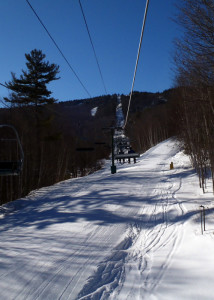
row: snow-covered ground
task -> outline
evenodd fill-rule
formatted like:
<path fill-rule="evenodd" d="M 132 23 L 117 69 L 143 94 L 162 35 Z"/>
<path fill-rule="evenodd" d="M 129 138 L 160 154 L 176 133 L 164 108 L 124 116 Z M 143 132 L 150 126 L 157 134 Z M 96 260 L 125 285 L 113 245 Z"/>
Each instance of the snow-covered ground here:
<path fill-rule="evenodd" d="M 94 116 L 96 115 L 98 107 L 93 107 L 95 108 L 91 109 L 91 115 Z"/>
<path fill-rule="evenodd" d="M 2 213 L 0 222 L 0 299 L 52 299 L 114 299 L 118 300 L 133 299 L 157 300 L 214 299 L 213 291 L 214 273 L 214 228 L 213 195 L 209 190 L 204 196 L 198 186 L 198 179 L 187 158 L 179 149 L 175 140 L 167 140 L 152 148 L 140 157 L 136 164 L 118 165 L 117 174 L 110 174 L 110 166 L 108 162 L 105 168 L 87 177 L 64 181 L 53 186 L 37 190 L 24 199 L 17 200 L 1 209 Z M 200 218 L 200 204 L 205 205 L 207 221 L 205 233 L 201 235 Z M 168 170 L 171 160 L 174 164 L 174 170 Z"/>
<path fill-rule="evenodd" d="M 122 96 L 118 95 L 117 100 L 116 115 L 117 123 L 117 127 L 123 127 L 124 123 L 124 117 L 122 107 L 121 97 Z"/>

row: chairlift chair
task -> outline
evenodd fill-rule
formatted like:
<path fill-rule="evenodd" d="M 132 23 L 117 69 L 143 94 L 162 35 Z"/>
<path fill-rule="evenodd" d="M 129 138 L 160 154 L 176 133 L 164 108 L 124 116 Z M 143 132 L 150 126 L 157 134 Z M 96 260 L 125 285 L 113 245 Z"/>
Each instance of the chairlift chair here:
<path fill-rule="evenodd" d="M 129 158 L 127 159 L 134 158 L 139 158 L 140 156 L 140 154 L 138 153 L 126 153 L 122 154 L 117 154 L 115 155 L 115 159 L 126 159 Z"/>
<path fill-rule="evenodd" d="M 0 159 L 0 176 L 6 176 L 15 175 L 19 175 L 22 170 L 23 166 L 24 158 L 24 154 L 20 140 L 19 136 L 16 129 L 15 130 L 14 126 L 10 125 L 2 124 L 4 125 L 0 125 L 0 128 L 9 128 L 12 130 L 14 138 L 0 138 L 0 141 L 3 142 L 15 142 L 17 145 L 16 155 L 15 159 L 11 158 L 9 159 L 5 159 L 6 155 L 5 153 L 3 160 L 1 156 Z M 12 151 L 12 149 L 7 149 L 8 152 Z"/>
<path fill-rule="evenodd" d="M 76 151 L 81 152 L 88 152 L 96 150 L 93 148 L 95 147 L 80 147 L 76 148 Z"/>
<path fill-rule="evenodd" d="M 140 156 L 140 154 L 135 152 L 130 146 L 128 147 L 124 146 L 126 147 L 124 147 L 120 149 L 119 153 L 115 154 L 115 159 L 119 160 L 121 162 L 122 159 L 124 163 L 126 159 L 127 159 L 130 164 L 131 160 L 132 158 L 135 164 L 136 162 L 136 158 L 139 158 Z M 130 150 L 126 153 L 124 153 L 123 149 L 128 149 Z"/>
<path fill-rule="evenodd" d="M 93 144 L 98 145 L 106 145 L 106 142 L 96 142 Z"/>

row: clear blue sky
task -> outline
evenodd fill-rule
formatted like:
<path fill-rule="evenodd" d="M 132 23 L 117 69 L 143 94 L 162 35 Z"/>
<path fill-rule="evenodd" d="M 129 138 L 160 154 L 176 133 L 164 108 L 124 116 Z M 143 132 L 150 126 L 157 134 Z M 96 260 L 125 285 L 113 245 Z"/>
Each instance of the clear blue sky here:
<path fill-rule="evenodd" d="M 118 93 L 129 94 L 131 87 L 146 0 L 81 0 L 99 61 L 108 93 Z M 49 89 L 53 90 L 53 96 L 61 101 L 86 98 L 88 96 L 61 56 L 25 0 L 7 0 L 1 2 L 0 17 L 1 29 L 0 82 L 4 83 L 11 79 L 11 71 L 15 72 L 18 77 L 25 68 L 25 54 L 36 48 L 43 51 L 50 62 L 60 65 L 60 73 L 61 79 L 50 84 Z M 30 2 L 53 37 L 88 90 L 92 97 L 105 94 L 104 90 L 89 39 L 81 12 L 78 0 L 30 0 Z M 134 90 L 155 92 L 170 88 L 173 84 L 172 61 L 173 39 L 179 35 L 178 26 L 170 19 L 176 14 L 175 2 L 180 0 L 150 0 L 145 32 Z M 0 86 L 0 98 L 8 95 L 8 90 Z"/>

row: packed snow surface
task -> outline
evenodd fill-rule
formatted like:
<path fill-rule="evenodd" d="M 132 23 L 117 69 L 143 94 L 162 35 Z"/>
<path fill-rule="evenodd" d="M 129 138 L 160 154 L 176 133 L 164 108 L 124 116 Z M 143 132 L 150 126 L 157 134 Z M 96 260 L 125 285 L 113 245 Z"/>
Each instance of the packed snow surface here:
<path fill-rule="evenodd" d="M 175 140 L 166 140 L 143 154 L 136 164 L 117 165 L 117 174 L 110 175 L 110 164 L 107 161 L 105 168 L 87 177 L 69 180 L 32 192 L 28 197 L 16 201 L 1 208 L 0 231 L 0 299 L 37 299 L 44 300 L 65 299 L 114 299 L 119 300 L 132 299 L 160 300 L 213 299 L 214 265 L 214 237 L 213 196 L 208 185 L 206 194 L 199 189 L 197 177 L 188 159 L 179 148 Z M 200 221 L 200 204 L 206 207 L 206 230 L 202 236 Z M 172 161 L 175 169 L 170 170 L 169 166 Z"/>

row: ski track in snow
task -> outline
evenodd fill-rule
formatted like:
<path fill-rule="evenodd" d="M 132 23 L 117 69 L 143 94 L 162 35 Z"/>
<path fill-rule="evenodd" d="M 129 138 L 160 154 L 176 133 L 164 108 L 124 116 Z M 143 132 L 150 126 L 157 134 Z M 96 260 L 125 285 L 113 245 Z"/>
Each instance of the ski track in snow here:
<path fill-rule="evenodd" d="M 32 192 L 27 198 L 13 202 L 14 210 L 0 219 L 0 265 L 0 286 L 2 293 L 0 299 L 57 300 L 79 299 L 83 300 L 114 299 L 120 300 L 137 299 L 147 299 L 155 293 L 166 273 L 173 261 L 174 254 L 178 251 L 184 237 L 185 216 L 187 209 L 179 198 L 179 193 L 183 185 L 181 173 L 183 171 L 182 166 L 169 171 L 169 164 L 179 151 L 173 140 L 168 140 L 154 147 L 145 153 L 137 164 L 119 166 L 117 174 L 111 175 L 108 162 L 106 168 L 86 177 L 65 181 L 52 186 Z"/>
<path fill-rule="evenodd" d="M 80 293 L 80 299 L 106 299 L 110 297 L 112 299 L 120 299 L 120 294 L 122 294 L 121 299 L 137 299 L 138 295 L 140 300 L 146 298 L 146 294 L 154 290 L 162 278 L 164 271 L 170 263 L 171 258 L 182 237 L 182 235 L 175 225 L 175 230 L 170 228 L 171 225 L 168 214 L 169 206 L 169 199 L 173 199 L 173 209 L 177 210 L 177 214 L 183 215 L 183 211 L 175 196 L 176 192 L 181 188 L 181 180 L 177 190 L 170 180 L 165 178 L 163 169 L 167 169 L 165 164 L 158 172 L 158 166 L 155 166 L 155 170 L 150 171 L 153 173 L 163 173 L 162 182 L 154 185 L 152 189 L 152 194 L 147 195 L 150 199 L 155 199 L 152 210 L 150 206 L 150 214 L 147 222 L 143 219 L 129 225 L 129 237 L 125 239 L 124 248 L 119 246 L 121 257 L 119 260 L 119 267 L 114 265 L 118 263 L 118 258 L 112 261 L 112 257 L 108 257 L 105 261 L 100 264 L 95 273 Z M 150 280 L 152 268 L 154 263 L 153 258 L 162 248 L 169 248 L 166 257 L 161 263 L 159 275 L 155 277 L 155 280 Z M 126 273 L 132 273 L 132 271 L 137 271 L 140 284 L 140 291 L 136 291 L 136 285 L 134 280 L 133 285 L 130 289 L 130 280 L 129 282 L 128 293 L 124 284 Z M 140 196 L 143 192 L 143 187 L 141 186 L 138 192 Z M 155 224 L 155 228 L 149 229 L 150 224 Z M 145 208 L 140 212 L 143 216 Z M 126 289 L 124 293 L 121 293 L 122 289 Z M 127 239 L 129 246 L 127 249 Z M 160 216 L 157 220 L 157 215 Z M 136 276 L 131 277 L 136 279 Z M 146 230 L 142 228 L 143 226 Z"/>
<path fill-rule="evenodd" d="M 181 180 L 177 189 L 169 180 L 165 178 L 163 170 L 161 170 L 162 174 L 162 182 L 157 184 L 152 191 L 152 195 L 148 195 L 150 199 L 155 199 L 152 210 L 150 209 L 150 215 L 146 225 L 144 221 L 131 224 L 132 236 L 133 241 L 132 244 L 133 251 L 130 251 L 126 264 L 127 273 L 137 272 L 140 289 L 136 290 L 136 276 L 132 276 L 134 279 L 130 288 L 130 281 L 128 281 L 129 286 L 126 292 L 126 287 L 119 288 L 119 292 L 115 291 L 110 299 L 147 299 L 147 295 L 155 291 L 155 288 L 159 283 L 165 271 L 169 265 L 174 252 L 177 248 L 182 238 L 182 230 L 178 230 L 177 225 L 172 229 L 173 224 L 170 224 L 169 207 L 169 201 L 173 199 L 173 208 L 178 215 L 183 215 L 183 208 L 176 199 L 175 195 L 182 185 Z M 156 266 L 155 258 L 163 248 L 167 248 L 167 252 L 161 262 L 161 265 Z M 158 276 L 152 276 L 152 268 L 159 268 L 160 271 Z M 124 288 L 125 291 L 120 298 L 121 289 Z M 156 225 L 151 229 L 147 229 L 151 226 L 148 224 L 152 224 Z M 159 173 L 157 167 L 153 172 L 155 173 Z M 145 212 L 145 207 L 141 212 L 142 216 Z M 146 230 L 141 227 L 142 222 Z M 161 169 L 166 169 L 165 165 Z"/>

